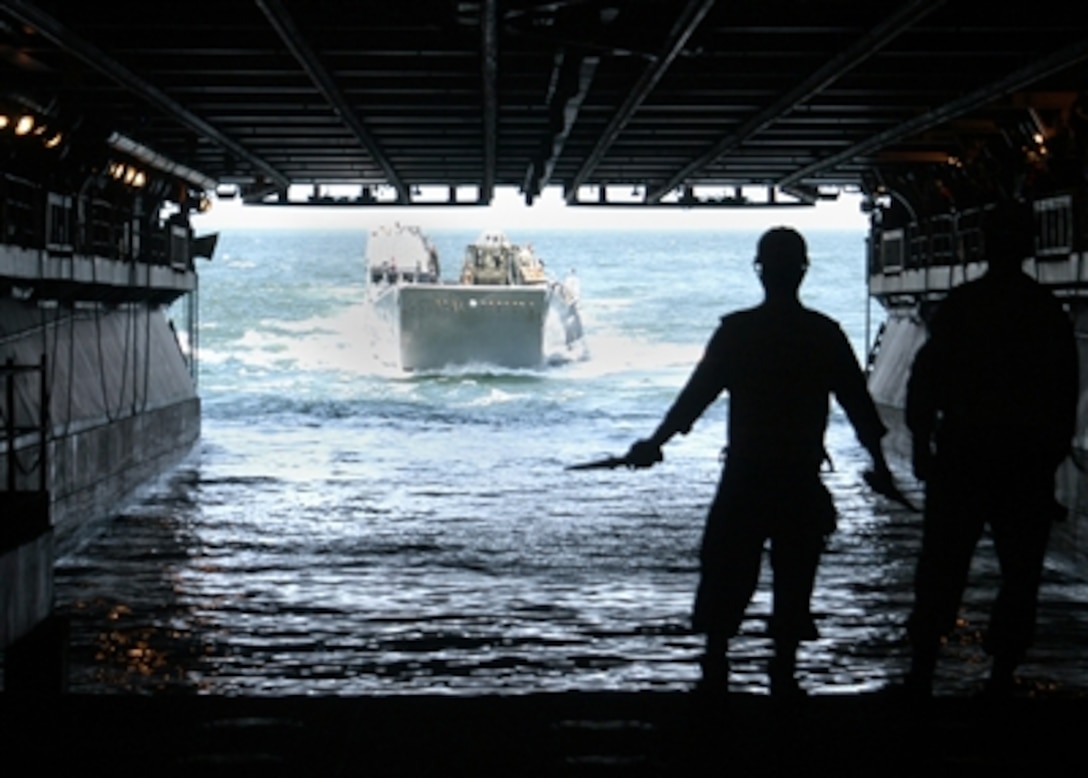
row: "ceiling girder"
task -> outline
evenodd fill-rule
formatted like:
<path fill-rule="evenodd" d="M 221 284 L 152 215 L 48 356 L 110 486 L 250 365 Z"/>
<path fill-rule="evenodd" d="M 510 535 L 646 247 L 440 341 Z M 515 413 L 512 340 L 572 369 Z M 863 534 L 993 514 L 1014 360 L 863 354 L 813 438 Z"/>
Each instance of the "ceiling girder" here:
<path fill-rule="evenodd" d="M 964 121 L 1000 123 L 1013 107 L 1044 109 L 1054 135 L 1074 144 L 1047 160 L 1056 175 L 1075 175 L 1088 83 L 1088 22 L 1071 15 L 1027 15 L 996 6 L 980 17 L 962 3 L 910 0 L 884 7 L 860 0 L 821 4 L 757 0 L 618 3 L 613 0 L 418 0 L 396 3 L 189 0 L 182 6 L 115 0 L 94 4 L 31 0 L 0 0 L 0 100 L 5 116 L 25 106 L 45 117 L 38 127 L 64 126 L 66 159 L 79 165 L 112 129 L 219 183 L 240 186 L 247 200 L 274 194 L 287 202 L 292 185 L 380 185 L 377 195 L 352 202 L 415 205 L 426 198 L 416 186 L 474 187 L 473 204 L 491 203 L 499 187 L 519 187 L 530 204 L 546 189 L 561 188 L 569 204 L 591 188 L 625 186 L 621 201 L 652 206 L 716 201 L 711 189 L 780 186 L 808 197 L 864 183 L 865 170 L 900 152 L 956 152 L 966 133 Z"/>
<path fill-rule="evenodd" d="M 683 167 L 662 184 L 648 191 L 644 199 L 651 204 L 659 202 L 661 198 L 680 185 L 692 174 L 709 166 L 726 154 L 812 98 L 880 49 L 919 20 L 941 6 L 945 0 L 914 0 L 905 4 L 852 44 L 743 123 L 736 129 L 722 137 L 711 149 Z"/>
<path fill-rule="evenodd" d="M 396 190 L 399 202 L 408 203 L 411 197 L 410 190 L 378 143 L 374 139 L 298 28 L 290 14 L 279 0 L 256 0 L 256 4 L 307 75 L 329 104 L 332 109 L 384 172 L 390 185 Z"/>
<path fill-rule="evenodd" d="M 571 180 L 566 183 L 565 201 L 569 204 L 576 202 L 579 187 L 583 185 L 608 150 L 614 143 L 634 114 L 683 49 L 688 40 L 714 5 L 714 0 L 690 0 L 672 28 L 661 55 L 646 66 L 638 80 L 628 92 L 623 102 L 598 138 L 594 147 Z"/>
<path fill-rule="evenodd" d="M 545 141 L 540 157 L 530 162 L 523 187 L 526 201 L 530 205 L 538 194 L 550 183 L 552 175 L 576 121 L 580 108 L 586 97 L 600 63 L 600 57 L 596 55 L 586 56 L 571 51 L 561 51 L 557 56 L 552 78 L 554 86 L 548 104 L 550 134 Z"/>
<path fill-rule="evenodd" d="M 498 66 L 498 13 L 496 5 L 497 0 L 483 0 L 480 17 L 481 33 L 481 70 L 483 167 L 480 184 L 478 200 L 482 204 L 490 203 L 494 194 L 497 158 L 498 114 L 498 92 L 497 88 Z"/>
<path fill-rule="evenodd" d="M 47 13 L 28 0 L 6 0 L 4 4 L 10 14 L 29 26 L 34 28 L 55 44 L 68 50 L 85 64 L 165 113 L 197 134 L 213 140 L 263 173 L 279 187 L 286 189 L 291 182 L 288 177 L 211 124 L 185 108 L 158 88 L 143 79 L 98 48 L 73 32 Z"/>
<path fill-rule="evenodd" d="M 777 182 L 778 187 L 788 186 L 818 172 L 866 155 L 949 121 L 988 104 L 1051 74 L 1088 58 L 1088 38 L 1057 51 L 944 105 L 910 119 L 873 136 L 851 147 L 791 173 Z"/>

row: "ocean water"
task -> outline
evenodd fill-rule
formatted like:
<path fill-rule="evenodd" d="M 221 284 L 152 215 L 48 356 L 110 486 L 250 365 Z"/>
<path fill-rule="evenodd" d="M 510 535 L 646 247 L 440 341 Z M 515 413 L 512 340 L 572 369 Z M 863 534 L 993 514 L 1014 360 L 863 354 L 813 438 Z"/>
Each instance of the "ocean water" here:
<path fill-rule="evenodd" d="M 225 231 L 213 261 L 201 264 L 200 390 L 204 403 L 203 436 L 192 456 L 113 520 L 96 539 L 58 565 L 58 606 L 72 619 L 72 689 L 93 693 L 162 692 L 249 695 L 289 694 L 518 693 L 538 691 L 689 688 L 701 642 L 687 630 L 703 516 L 717 480 L 729 398 L 722 398 L 688 436 L 670 442 L 664 463 L 649 471 L 565 471 L 565 465 L 625 451 L 632 441 L 652 431 L 689 373 L 719 316 L 762 297 L 751 263 L 757 233 L 742 231 L 537 231 L 509 236 L 534 245 L 555 275 L 578 274 L 586 340 L 572 351 L 555 339 L 547 368 L 511 371 L 483 365 L 409 375 L 394 368 L 363 304 L 365 231 Z M 859 475 L 867 460 L 836 406 L 829 422 L 828 447 L 836 469 L 825 477 L 840 509 L 840 528 L 829 544 L 813 603 L 823 635 L 801 654 L 802 680 L 816 692 L 838 693 L 879 688 L 903 669 L 902 631 L 919 520 L 868 495 Z M 803 301 L 840 319 L 861 359 L 868 335 L 863 233 L 810 232 L 811 266 Z M 763 690 L 769 591 L 762 585 L 735 648 L 737 688 Z M 477 230 L 431 232 L 450 279 L 458 272 L 462 250 Z M 962 667 L 969 668 L 978 649 L 967 636 Z"/>

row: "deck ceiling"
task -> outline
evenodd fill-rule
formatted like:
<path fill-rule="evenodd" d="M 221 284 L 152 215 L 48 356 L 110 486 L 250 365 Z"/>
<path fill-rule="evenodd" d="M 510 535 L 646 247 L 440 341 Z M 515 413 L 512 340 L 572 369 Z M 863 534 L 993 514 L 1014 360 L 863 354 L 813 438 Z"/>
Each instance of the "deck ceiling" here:
<path fill-rule="evenodd" d="M 182 3 L 112 0 L 93 2 L 0 0 L 0 99 L 35 104 L 78 132 L 116 132 L 218 183 L 236 185 L 253 199 L 299 184 L 349 184 L 401 203 L 417 200 L 423 187 L 462 188 L 473 202 L 490 202 L 496 187 L 515 186 L 531 202 L 544 187 L 561 187 L 568 202 L 595 200 L 602 186 L 637 192 L 638 203 L 665 203 L 719 188 L 758 187 L 786 198 L 810 198 L 860 184 L 864 172 L 880 164 L 932 163 L 963 155 L 978 136 L 1000 133 L 1017 143 L 1013 127 L 1070 121 L 1078 94 L 1088 90 L 1088 18 L 1079 2 L 1051 3 L 1038 10 L 1016 4 L 918 0 L 894 3 L 846 0 L 550 0 L 188 0 Z"/>

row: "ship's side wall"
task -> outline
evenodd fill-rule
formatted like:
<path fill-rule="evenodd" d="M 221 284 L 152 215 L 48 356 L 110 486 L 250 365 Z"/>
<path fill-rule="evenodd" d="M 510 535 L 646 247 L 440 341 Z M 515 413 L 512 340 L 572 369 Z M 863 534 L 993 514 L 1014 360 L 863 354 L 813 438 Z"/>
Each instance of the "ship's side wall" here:
<path fill-rule="evenodd" d="M 877 356 L 880 369 L 873 369 L 869 379 L 870 392 L 879 404 L 900 408 L 905 407 L 907 382 L 914 357 L 926 338 L 925 327 L 911 311 L 892 311 L 881 329 Z"/>
<path fill-rule="evenodd" d="M 5 95 L 4 113 L 9 117 L 13 99 L 35 132 L 0 131 L 0 590 L 0 646 L 5 652 L 5 681 L 40 674 L 39 660 L 61 641 L 50 622 L 54 556 L 68 552 L 102 520 L 115 514 L 139 487 L 168 468 L 191 449 L 200 432 L 200 403 L 195 390 L 195 351 L 185 354 L 162 307 L 180 299 L 187 315 L 179 324 L 187 345 L 197 343 L 198 327 L 196 257 L 211 257 L 217 236 L 194 238 L 188 215 L 199 208 L 207 180 L 138 143 L 89 125 L 51 134 L 66 121 L 58 112 L 28 102 L 25 95 Z"/>
<path fill-rule="evenodd" d="M 49 492 L 51 520 L 60 554 L 75 545 L 98 520 L 111 514 L 137 488 L 172 465 L 190 451 L 200 432 L 200 402 L 187 364 L 168 319 L 158 306 L 131 303 L 115 307 L 96 305 L 62 309 L 36 306 L 11 299 L 0 301 L 0 361 L 24 365 L 40 364 L 44 353 L 48 399 L 48 438 L 44 487 Z M 38 489 L 42 483 L 39 437 L 30 431 L 19 435 L 13 462 L 5 451 L 0 452 L 0 471 L 6 488 L 13 480 L 17 491 Z M 33 430 L 42 420 L 40 375 L 36 371 L 20 374 L 13 388 L 15 420 L 22 430 Z"/>
<path fill-rule="evenodd" d="M 110 516 L 141 487 L 176 464 L 190 452 L 200 432 L 200 400 L 194 397 L 172 405 L 119 419 L 55 439 L 51 451 L 53 476 L 52 481 L 52 514 L 58 553 L 65 553 L 94 531 L 96 523 Z"/>
<path fill-rule="evenodd" d="M 887 453 L 903 462 L 908 473 L 911 459 L 911 438 L 904 419 L 907 385 L 914 357 L 926 338 L 926 328 L 913 308 L 890 308 L 880 329 L 878 339 L 870 356 L 868 383 L 870 392 L 889 430 L 883 444 Z"/>

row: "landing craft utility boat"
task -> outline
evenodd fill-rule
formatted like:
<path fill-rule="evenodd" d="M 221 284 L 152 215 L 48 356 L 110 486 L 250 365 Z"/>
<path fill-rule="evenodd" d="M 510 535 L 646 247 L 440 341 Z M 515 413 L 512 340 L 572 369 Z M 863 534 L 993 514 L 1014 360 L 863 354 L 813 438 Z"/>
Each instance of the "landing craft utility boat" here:
<path fill-rule="evenodd" d="M 567 348 L 573 349 L 583 336 L 574 283 L 549 279 L 543 263 L 530 246 L 515 245 L 500 231 L 486 231 L 466 249 L 458 282 L 442 282 L 437 251 L 417 227 L 397 225 L 372 231 L 367 244 L 368 301 L 381 321 L 387 325 L 398 350 L 399 365 L 406 370 L 436 369 L 447 366 L 480 363 L 516 368 L 538 368 L 546 363 L 545 337 L 550 317 L 558 324 Z"/>

